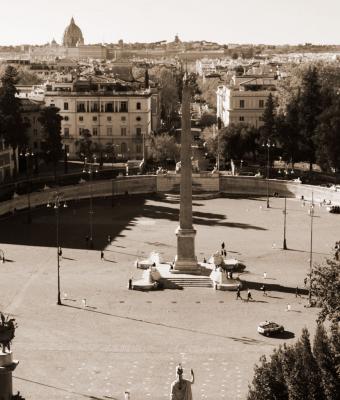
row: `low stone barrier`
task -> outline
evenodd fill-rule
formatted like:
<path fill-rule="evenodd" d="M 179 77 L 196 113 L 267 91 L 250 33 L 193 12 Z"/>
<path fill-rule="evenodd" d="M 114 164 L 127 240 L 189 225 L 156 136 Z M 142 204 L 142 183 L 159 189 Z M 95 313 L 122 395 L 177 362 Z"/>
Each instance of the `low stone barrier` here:
<path fill-rule="evenodd" d="M 25 195 L 17 196 L 10 200 L 0 203 L 0 215 L 12 213 L 16 210 L 20 210 L 28 208 L 29 201 L 32 208 L 46 204 L 54 198 L 58 192 L 65 201 L 88 198 L 92 195 L 94 197 L 114 196 L 127 194 L 141 194 L 169 192 L 173 191 L 178 192 L 180 184 L 180 174 L 167 174 L 165 175 L 141 175 L 122 177 L 111 180 L 106 180 L 87 182 L 72 186 L 67 186 L 35 192 Z M 268 186 L 270 197 L 276 193 L 280 196 L 300 198 L 303 196 L 305 200 L 312 201 L 312 193 L 314 202 L 330 201 L 334 205 L 340 205 L 340 192 L 330 188 L 302 184 L 297 182 L 278 180 L 267 180 L 255 177 L 231 176 L 206 173 L 200 174 L 193 174 L 193 192 L 219 192 L 227 195 L 254 196 L 266 196 Z"/>

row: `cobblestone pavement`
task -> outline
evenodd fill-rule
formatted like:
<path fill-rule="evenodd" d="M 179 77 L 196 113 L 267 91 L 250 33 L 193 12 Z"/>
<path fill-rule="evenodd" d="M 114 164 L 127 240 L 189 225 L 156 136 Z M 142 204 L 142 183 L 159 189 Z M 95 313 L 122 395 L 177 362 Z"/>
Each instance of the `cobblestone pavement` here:
<path fill-rule="evenodd" d="M 146 293 L 127 290 L 128 278 L 142 275 L 133 265 L 135 260 L 157 250 L 165 260 L 172 260 L 175 254 L 176 238 L 174 232 L 178 223 L 178 205 L 154 199 L 138 198 L 118 201 L 112 209 L 109 200 L 95 200 L 94 228 L 97 250 L 84 249 L 84 238 L 88 231 L 87 202 L 74 203 L 62 217 L 60 237 L 66 237 L 61 262 L 61 287 L 64 306 L 56 306 L 56 248 L 52 247 L 55 236 L 55 218 L 50 211 L 41 209 L 34 212 L 32 226 L 28 227 L 21 216 L 1 220 L 0 241 L 8 261 L 0 266 L 0 309 L 15 316 L 19 325 L 13 345 L 15 357 L 21 361 L 14 374 L 14 388 L 30 399 L 123 399 L 125 390 L 131 391 L 131 399 L 164 399 L 169 396 L 170 386 L 175 377 L 175 366 L 181 361 L 188 379 L 193 367 L 196 379 L 193 389 L 194 399 L 245 399 L 248 385 L 252 378 L 254 365 L 262 354 L 270 354 L 275 347 L 285 342 L 293 343 L 306 325 L 313 335 L 317 310 L 304 307 L 307 303 L 303 280 L 309 268 L 310 217 L 307 204 L 304 208 L 297 200 L 288 199 L 287 232 L 288 251 L 281 250 L 283 228 L 282 199 L 273 199 L 269 211 L 265 207 L 265 199 L 218 199 L 195 202 L 194 215 L 197 232 L 196 251 L 198 258 L 209 257 L 225 241 L 229 257 L 239 258 L 247 267 L 242 279 L 252 292 L 254 302 L 237 301 L 235 293 L 221 292 L 206 288 L 189 288 Z M 321 262 L 328 256 L 340 230 L 340 218 L 317 206 L 314 224 L 314 262 Z M 263 337 L 256 332 L 257 323 L 267 319 L 282 323 L 286 329 L 285 335 L 277 338 Z M 269 296 L 263 296 L 260 287 L 265 282 Z M 114 239 L 109 246 L 104 242 L 108 233 Z M 99 248 L 105 248 L 105 260 L 101 262 Z M 295 297 L 296 285 L 303 297 Z M 289 303 L 292 311 L 285 311 Z"/>

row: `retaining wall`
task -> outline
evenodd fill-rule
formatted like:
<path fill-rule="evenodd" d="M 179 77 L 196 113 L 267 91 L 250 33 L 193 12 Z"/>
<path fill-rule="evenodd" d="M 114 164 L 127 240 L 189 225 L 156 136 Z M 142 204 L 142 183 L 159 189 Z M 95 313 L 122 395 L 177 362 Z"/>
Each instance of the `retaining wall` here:
<path fill-rule="evenodd" d="M 244 195 L 267 196 L 267 182 L 271 197 L 276 192 L 281 196 L 300 198 L 302 195 L 307 201 L 311 201 L 313 192 L 313 198 L 315 202 L 330 201 L 334 204 L 340 205 L 340 191 L 335 191 L 329 188 L 307 185 L 291 181 L 273 180 L 266 181 L 266 180 L 253 177 L 239 177 L 214 174 L 193 174 L 193 192 L 218 192 L 230 195 Z M 89 198 L 90 196 L 97 197 L 121 195 L 126 193 L 133 194 L 144 194 L 160 192 L 179 192 L 180 180 L 180 175 L 176 174 L 168 174 L 164 175 L 154 175 L 119 177 L 112 180 L 108 180 L 88 182 L 72 186 L 59 187 L 58 192 L 64 200 Z M 16 197 L 11 200 L 0 203 L 0 215 L 27 208 L 28 206 L 28 195 L 22 195 Z M 49 189 L 38 192 L 34 192 L 29 195 L 32 208 L 38 206 L 44 205 L 51 201 L 57 193 L 57 189 Z"/>

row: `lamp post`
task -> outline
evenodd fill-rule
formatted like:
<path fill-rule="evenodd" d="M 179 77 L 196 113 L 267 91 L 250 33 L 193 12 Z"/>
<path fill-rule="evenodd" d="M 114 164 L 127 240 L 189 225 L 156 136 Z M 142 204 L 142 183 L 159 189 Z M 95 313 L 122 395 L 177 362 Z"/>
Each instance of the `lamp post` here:
<path fill-rule="evenodd" d="M 33 151 L 29 149 L 24 149 L 26 150 L 22 150 L 19 154 L 20 156 L 25 157 L 26 171 L 26 183 L 27 191 L 26 189 L 27 197 L 27 204 L 28 210 L 27 219 L 27 223 L 31 224 L 32 220 L 31 211 L 30 191 L 31 187 L 30 182 L 30 177 L 29 170 L 31 165 L 30 163 L 30 159 L 35 156 L 34 155 Z"/>
<path fill-rule="evenodd" d="M 59 219 L 60 221 L 59 212 L 59 208 L 62 207 L 66 208 L 67 206 L 66 201 L 62 202 L 61 196 L 57 193 L 53 201 L 49 202 L 48 202 L 47 206 L 48 208 L 52 207 L 55 209 L 56 217 L 56 238 L 57 260 L 57 305 L 62 305 L 60 291 L 60 259 L 61 253 L 60 249 L 59 232 Z"/>
<path fill-rule="evenodd" d="M 269 197 L 269 186 L 270 168 L 270 149 L 273 147 L 275 147 L 275 144 L 271 142 L 268 138 L 266 142 L 262 144 L 262 147 L 266 147 L 267 149 L 267 172 L 266 176 L 267 190 L 267 205 L 266 203 L 267 208 L 270 208 Z"/>
<path fill-rule="evenodd" d="M 309 267 L 310 273 L 309 272 L 310 278 L 309 283 L 309 306 L 311 306 L 312 300 L 312 276 L 313 256 L 313 224 L 314 214 L 314 210 L 313 191 L 312 193 L 312 201 L 310 207 L 309 213 L 310 217 L 310 263 Z"/>
<path fill-rule="evenodd" d="M 287 209 L 287 205 L 286 207 L 287 200 L 285 195 L 284 200 L 284 208 L 283 212 L 284 216 L 284 223 L 283 240 L 283 250 L 287 250 L 286 237 L 286 223 Z"/>
<path fill-rule="evenodd" d="M 92 184 L 93 176 L 93 172 L 98 173 L 98 169 L 96 163 L 96 157 L 97 156 L 93 155 L 93 162 L 91 163 L 87 163 L 87 157 L 85 157 L 83 172 L 83 173 L 87 173 L 89 176 L 89 183 L 90 181 L 89 188 L 90 193 L 89 212 L 89 223 L 90 233 L 89 238 L 90 248 L 93 249 L 93 199 Z"/>

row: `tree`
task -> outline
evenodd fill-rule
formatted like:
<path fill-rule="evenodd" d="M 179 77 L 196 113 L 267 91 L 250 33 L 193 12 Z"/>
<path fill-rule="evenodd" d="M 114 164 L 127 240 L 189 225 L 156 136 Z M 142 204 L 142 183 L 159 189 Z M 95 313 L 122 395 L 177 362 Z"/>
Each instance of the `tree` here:
<path fill-rule="evenodd" d="M 291 161 L 293 163 L 300 159 L 301 138 L 299 124 L 299 92 L 295 97 L 291 99 L 290 103 L 287 105 L 286 114 L 280 113 L 276 118 L 276 137 L 279 145 L 282 150 L 283 157 L 287 162 Z"/>
<path fill-rule="evenodd" d="M 172 72 L 167 69 L 162 69 L 160 76 L 160 84 L 161 88 L 160 92 L 161 98 L 161 115 L 162 119 L 166 122 L 166 128 L 170 128 L 173 124 L 173 119 L 178 116 L 179 106 L 180 106 L 179 101 L 177 86 L 177 82 Z"/>
<path fill-rule="evenodd" d="M 85 157 L 89 159 L 93 156 L 95 149 L 94 150 L 94 145 L 91 139 L 93 137 L 88 129 L 83 129 L 81 134 L 81 138 L 76 142 L 76 146 L 78 146 L 78 150 L 77 153 L 79 157 L 80 158 Z"/>
<path fill-rule="evenodd" d="M 340 321 L 340 264 L 339 260 L 334 259 L 327 259 L 325 264 L 319 265 L 314 265 L 312 272 L 312 295 L 316 297 L 317 303 L 321 308 L 317 319 L 322 322 L 328 319 L 331 321 Z"/>
<path fill-rule="evenodd" d="M 20 99 L 15 96 L 18 92 L 15 85 L 17 82 L 17 70 L 11 66 L 8 66 L 5 71 L 3 76 L 1 78 L 2 85 L 0 89 L 0 134 L 4 137 L 6 144 L 11 146 L 13 151 L 14 170 L 12 175 L 17 176 L 17 158 L 16 153 L 18 148 L 25 145 L 27 142 L 27 138 L 25 132 L 28 126 L 23 120 L 21 113 L 21 108 Z"/>
<path fill-rule="evenodd" d="M 201 116 L 199 124 L 202 128 L 209 127 L 217 123 L 216 115 L 214 114 L 205 113 Z"/>
<path fill-rule="evenodd" d="M 310 171 L 312 171 L 312 165 L 315 161 L 315 144 L 316 129 L 318 125 L 318 118 L 322 111 L 321 104 L 321 89 L 318 72 L 316 67 L 310 67 L 303 76 L 301 90 L 301 95 L 299 105 L 299 123 L 302 139 L 302 150 L 304 153 L 306 158 L 309 162 L 310 166 Z"/>
<path fill-rule="evenodd" d="M 59 108 L 52 106 L 48 106 L 50 107 L 46 107 L 42 110 L 38 119 L 42 125 L 44 129 L 45 137 L 44 146 L 44 150 L 48 156 L 48 159 L 52 161 L 53 164 L 55 181 L 57 177 L 57 166 L 59 161 L 63 155 L 62 149 L 61 128 L 61 124 L 62 118 L 59 113 Z"/>
<path fill-rule="evenodd" d="M 339 327 L 329 337 L 322 328 L 318 327 L 312 351 L 307 329 L 303 329 L 300 339 L 293 345 L 281 347 L 272 354 L 268 362 L 265 356 L 260 357 L 260 365 L 256 365 L 254 371 L 254 377 L 248 393 L 248 400 L 334 400 L 339 399 L 339 375 L 337 371 L 338 362 L 334 356 L 339 348 Z M 333 345 L 333 341 L 337 343 L 337 348 Z M 330 381 L 326 380 L 330 377 Z"/>
<path fill-rule="evenodd" d="M 145 82 L 144 80 L 145 88 L 148 89 L 149 87 L 149 75 L 148 68 L 146 68 L 145 71 Z"/>
<path fill-rule="evenodd" d="M 316 130 L 315 142 L 316 148 L 316 158 L 318 163 L 326 170 L 333 170 L 336 175 L 340 168 L 340 142 L 339 138 L 340 134 L 340 100 L 338 96 L 334 96 L 332 104 L 321 113 L 318 126 Z"/>
<path fill-rule="evenodd" d="M 180 145 L 176 143 L 175 138 L 167 133 L 163 133 L 152 137 L 150 141 L 149 154 L 155 161 L 165 166 L 169 160 L 174 160 L 175 164 L 179 158 L 180 154 Z"/>
<path fill-rule="evenodd" d="M 276 131 L 276 108 L 273 96 L 271 92 L 270 92 L 265 104 L 265 106 L 262 118 L 263 122 L 263 125 L 260 129 L 261 139 L 264 141 L 269 139 L 273 137 Z"/>
<path fill-rule="evenodd" d="M 320 377 L 321 381 L 326 400 L 331 400 L 334 398 L 334 394 L 336 393 L 340 394 L 339 377 L 337 374 L 335 362 L 335 355 L 332 348 L 332 344 L 329 338 L 323 325 L 320 322 L 317 326 L 315 337 L 314 336 L 313 352 L 320 371 Z"/>
<path fill-rule="evenodd" d="M 240 159 L 245 158 L 245 155 L 252 153 L 254 159 L 256 151 L 258 138 L 258 131 L 257 129 L 246 124 L 232 124 L 225 128 L 221 130 L 221 135 L 220 146 L 225 158 Z"/>

